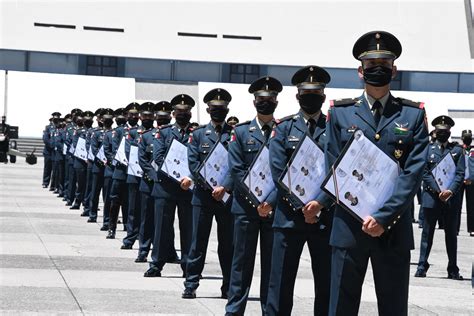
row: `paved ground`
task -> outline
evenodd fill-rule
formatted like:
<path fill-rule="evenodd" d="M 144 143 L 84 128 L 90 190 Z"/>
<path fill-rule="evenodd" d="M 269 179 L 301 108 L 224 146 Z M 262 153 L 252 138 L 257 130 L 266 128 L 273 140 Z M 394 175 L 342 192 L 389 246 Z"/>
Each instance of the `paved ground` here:
<path fill-rule="evenodd" d="M 124 232 L 119 232 L 117 240 L 106 240 L 104 232 L 99 232 L 99 224 L 87 224 L 85 218 L 79 216 L 79 211 L 69 210 L 62 201 L 41 186 L 42 160 L 35 166 L 25 165 L 23 158 L 16 164 L 0 165 L 0 308 L 1 314 L 35 313 L 48 314 L 116 314 L 120 313 L 161 314 L 224 314 L 225 301 L 218 298 L 221 279 L 217 259 L 215 230 L 212 235 L 203 279 L 196 300 L 182 300 L 180 296 L 183 288 L 180 270 L 177 265 L 166 265 L 161 278 L 142 278 L 148 264 L 133 263 L 137 250 L 119 250 Z M 474 238 L 468 237 L 464 221 L 459 237 L 458 259 L 461 272 L 468 281 L 454 281 L 446 279 L 446 259 L 443 232 L 437 230 L 431 260 L 432 266 L 426 279 L 411 278 L 409 315 L 474 315 L 471 280 L 473 245 Z M 313 290 L 309 256 L 306 249 L 299 268 L 295 294 L 294 315 L 310 315 L 312 310 Z M 360 311 L 360 315 L 377 315 L 377 308 L 372 274 L 369 269 L 366 277 Z M 257 267 L 247 311 L 249 315 L 260 315 L 258 296 L 259 271 Z M 415 271 L 419 252 L 415 249 L 412 253 L 412 276 Z M 420 237 L 420 231 L 415 225 L 415 239 L 418 247 Z"/>

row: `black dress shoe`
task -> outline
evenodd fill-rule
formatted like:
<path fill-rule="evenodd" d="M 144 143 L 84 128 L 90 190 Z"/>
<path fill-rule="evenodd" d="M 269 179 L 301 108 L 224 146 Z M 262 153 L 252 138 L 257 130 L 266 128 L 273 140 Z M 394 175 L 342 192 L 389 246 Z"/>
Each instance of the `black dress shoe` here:
<path fill-rule="evenodd" d="M 86 211 L 82 212 L 80 216 L 83 217 L 88 217 L 89 216 L 89 212 L 84 212 Z"/>
<path fill-rule="evenodd" d="M 97 221 L 97 219 L 90 218 L 86 221 L 89 223 L 96 223 Z"/>
<path fill-rule="evenodd" d="M 56 190 L 54 189 L 56 188 L 52 187 L 48 190 L 51 191 L 52 191 L 52 192 Z"/>
<path fill-rule="evenodd" d="M 135 263 L 143 263 L 147 262 L 147 258 L 144 256 L 139 256 L 135 259 Z"/>
<path fill-rule="evenodd" d="M 144 277 L 161 277 L 161 273 L 158 269 L 154 268 L 150 268 L 144 273 Z"/>
<path fill-rule="evenodd" d="M 127 231 L 126 226 L 125 224 L 123 227 L 123 231 Z"/>
<path fill-rule="evenodd" d="M 80 209 L 80 205 L 73 205 L 73 206 L 69 208 L 72 210 Z"/>
<path fill-rule="evenodd" d="M 464 280 L 462 276 L 462 275 L 459 274 L 459 272 L 453 273 L 455 272 L 452 272 L 448 273 L 448 279 L 459 280 L 461 281 Z"/>
<path fill-rule="evenodd" d="M 67 201 L 66 206 L 72 206 L 72 202 L 68 202 Z"/>
<path fill-rule="evenodd" d="M 115 239 L 115 231 L 111 230 L 108 230 L 108 235 L 107 233 L 106 239 Z"/>
<path fill-rule="evenodd" d="M 64 198 L 64 195 L 62 194 L 60 194 L 56 197 L 60 198 Z"/>
<path fill-rule="evenodd" d="M 193 289 L 189 288 L 185 288 L 184 292 L 182 294 L 182 298 L 187 299 L 195 299 L 196 297 L 196 291 Z"/>
<path fill-rule="evenodd" d="M 221 294 L 221 298 L 224 299 L 228 299 L 228 296 L 227 292 L 222 292 Z"/>
<path fill-rule="evenodd" d="M 426 277 L 426 271 L 423 269 L 417 269 L 417 270 L 414 276 L 417 277 L 422 278 Z"/>
<path fill-rule="evenodd" d="M 120 249 L 125 250 L 131 250 L 133 246 L 131 245 L 129 245 L 123 244 Z"/>
<path fill-rule="evenodd" d="M 65 196 L 62 200 L 62 201 L 67 202 L 67 198 Z"/>
<path fill-rule="evenodd" d="M 59 194 L 59 190 L 54 190 L 53 194 Z"/>
<path fill-rule="evenodd" d="M 100 229 L 100 231 L 108 231 L 109 227 L 108 225 L 103 225 Z"/>

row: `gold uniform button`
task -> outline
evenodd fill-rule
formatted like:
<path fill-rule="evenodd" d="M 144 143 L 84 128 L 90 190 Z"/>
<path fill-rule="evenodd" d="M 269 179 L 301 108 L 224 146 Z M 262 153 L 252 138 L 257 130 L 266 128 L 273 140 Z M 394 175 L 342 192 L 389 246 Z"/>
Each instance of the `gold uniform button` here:
<path fill-rule="evenodd" d="M 391 228 L 391 226 L 388 226 L 388 230 L 392 229 Z"/>
<path fill-rule="evenodd" d="M 375 136 L 375 139 L 378 140 L 380 139 L 380 134 L 377 133 Z"/>
<path fill-rule="evenodd" d="M 402 144 L 404 142 L 401 140 L 399 140 L 399 144 Z"/>

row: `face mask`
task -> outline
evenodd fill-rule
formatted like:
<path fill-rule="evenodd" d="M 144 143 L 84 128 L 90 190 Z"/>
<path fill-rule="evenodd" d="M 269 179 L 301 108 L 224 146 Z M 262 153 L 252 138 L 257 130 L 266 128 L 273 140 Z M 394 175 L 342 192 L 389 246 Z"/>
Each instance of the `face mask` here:
<path fill-rule="evenodd" d="M 463 140 L 462 138 L 464 144 L 467 146 L 469 146 L 471 144 L 472 140 L 472 136 L 465 136 L 464 138 L 463 136 Z"/>
<path fill-rule="evenodd" d="M 299 103 L 304 112 L 311 115 L 319 111 L 321 108 L 324 101 L 325 97 L 324 95 L 316 94 L 312 93 L 314 94 L 307 94 L 299 95 Z"/>
<path fill-rule="evenodd" d="M 138 122 L 138 118 L 133 117 L 128 119 L 128 123 L 132 126 L 135 126 Z"/>
<path fill-rule="evenodd" d="M 363 70 L 364 80 L 367 84 L 378 87 L 384 86 L 390 83 L 392 78 L 392 69 L 387 67 L 381 66 L 376 66 L 368 68 L 367 68 Z"/>
<path fill-rule="evenodd" d="M 113 119 L 111 118 L 107 119 L 104 119 L 104 125 L 108 128 L 110 128 L 111 127 L 113 123 Z"/>
<path fill-rule="evenodd" d="M 258 114 L 267 115 L 273 114 L 277 105 L 277 103 L 269 100 L 264 100 L 256 102 L 255 106 Z"/>
<path fill-rule="evenodd" d="M 436 132 L 436 138 L 439 142 L 444 143 L 449 139 L 451 133 L 448 131 L 441 131 L 441 130 Z"/>
<path fill-rule="evenodd" d="M 98 125 L 99 127 L 103 127 L 104 125 L 105 124 L 101 121 L 98 121 Z"/>
<path fill-rule="evenodd" d="M 77 126 L 82 127 L 84 124 L 82 120 L 76 120 L 76 122 Z"/>
<path fill-rule="evenodd" d="M 156 121 L 157 121 L 157 125 L 160 126 L 166 125 L 170 123 L 171 119 L 170 117 L 169 117 L 162 116 L 158 117 Z"/>
<path fill-rule="evenodd" d="M 122 125 L 126 123 L 126 118 L 122 117 L 118 117 L 117 119 L 116 117 L 116 121 L 117 125 Z"/>
<path fill-rule="evenodd" d="M 222 123 L 225 119 L 229 110 L 226 108 L 211 108 L 213 109 L 209 109 L 211 120 L 217 123 Z"/>
<path fill-rule="evenodd" d="M 186 126 L 189 122 L 191 118 L 191 113 L 187 112 L 179 112 L 175 114 L 175 119 L 178 125 L 182 126 Z"/>
<path fill-rule="evenodd" d="M 91 121 L 93 120 L 86 120 L 85 122 L 84 120 L 84 125 L 88 128 L 92 127 L 93 122 Z"/>
<path fill-rule="evenodd" d="M 144 128 L 149 129 L 153 127 L 153 119 L 143 119 L 142 122 L 143 127 L 146 127 Z"/>

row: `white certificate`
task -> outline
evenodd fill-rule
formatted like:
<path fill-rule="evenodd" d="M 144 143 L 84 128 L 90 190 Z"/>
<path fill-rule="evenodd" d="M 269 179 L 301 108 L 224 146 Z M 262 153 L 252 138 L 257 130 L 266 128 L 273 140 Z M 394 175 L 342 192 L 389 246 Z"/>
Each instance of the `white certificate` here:
<path fill-rule="evenodd" d="M 69 153 L 73 155 L 74 155 L 75 149 L 71 143 L 69 150 Z"/>
<path fill-rule="evenodd" d="M 166 154 L 161 167 L 161 171 L 178 182 L 181 182 L 182 178 L 189 177 L 190 173 L 188 165 L 187 147 L 174 138 Z M 193 185 L 189 188 L 192 189 Z"/>
<path fill-rule="evenodd" d="M 104 146 L 102 145 L 99 150 L 96 156 L 96 158 L 103 162 L 105 164 L 107 163 L 107 159 L 105 155 Z"/>
<path fill-rule="evenodd" d="M 434 178 L 439 187 L 440 191 L 444 191 L 448 189 L 452 183 L 455 177 L 456 170 L 456 166 L 453 159 L 451 154 L 448 152 L 438 163 L 431 171 Z"/>
<path fill-rule="evenodd" d="M 80 137 L 79 136 L 74 153 L 74 156 L 82 160 L 87 161 L 87 156 L 86 141 L 84 138 Z"/>
<path fill-rule="evenodd" d="M 125 149 L 125 141 L 126 143 L 125 137 L 123 137 L 117 150 L 116 154 L 114 158 L 116 161 L 124 165 L 128 165 L 128 160 L 126 156 Z"/>
<path fill-rule="evenodd" d="M 267 147 L 263 146 L 259 153 L 252 164 L 247 174 L 243 179 L 243 183 L 248 190 L 249 193 L 252 200 L 256 200 L 259 204 L 263 203 L 270 193 L 275 189 L 275 185 L 273 181 L 271 172 L 270 167 L 269 155 L 269 151 Z"/>
<path fill-rule="evenodd" d="M 89 148 L 88 153 L 88 160 L 93 161 L 94 161 L 94 156 L 92 152 L 92 150 L 93 149 Z"/>
<path fill-rule="evenodd" d="M 138 147 L 131 144 L 130 149 L 130 153 L 128 166 L 127 170 L 127 174 L 138 177 L 142 177 L 143 173 L 143 172 L 139 164 L 138 153 Z"/>
<path fill-rule="evenodd" d="M 399 175 L 399 168 L 398 163 L 388 156 L 366 137 L 360 129 L 354 133 L 353 139 L 346 146 L 336 162 L 332 167 L 330 173 L 323 184 L 323 189 L 333 197 L 339 205 L 343 206 L 353 214 L 359 221 L 363 221 L 366 217 L 372 214 L 381 208 L 393 193 L 397 178 Z"/>
<path fill-rule="evenodd" d="M 67 145 L 65 144 L 63 144 L 63 150 L 62 151 L 63 155 L 66 155 L 67 153 Z"/>
<path fill-rule="evenodd" d="M 465 155 L 465 175 L 464 179 L 466 180 L 470 179 L 469 164 L 469 154 L 465 154 L 464 157 Z"/>
<path fill-rule="evenodd" d="M 199 173 L 210 187 L 213 189 L 216 187 L 221 186 L 225 179 L 228 175 L 229 168 L 228 163 L 228 153 L 224 146 L 219 142 L 213 147 L 213 150 L 209 154 L 206 159 L 203 163 L 200 168 Z M 222 200 L 225 204 L 230 196 L 230 195 L 226 192 Z"/>
<path fill-rule="evenodd" d="M 321 191 L 321 185 L 326 176 L 325 162 L 324 153 L 310 136 L 306 135 L 299 144 L 292 156 L 285 171 L 283 173 L 280 179 L 281 182 L 286 189 L 304 205 L 313 200 L 314 200 Z"/>

